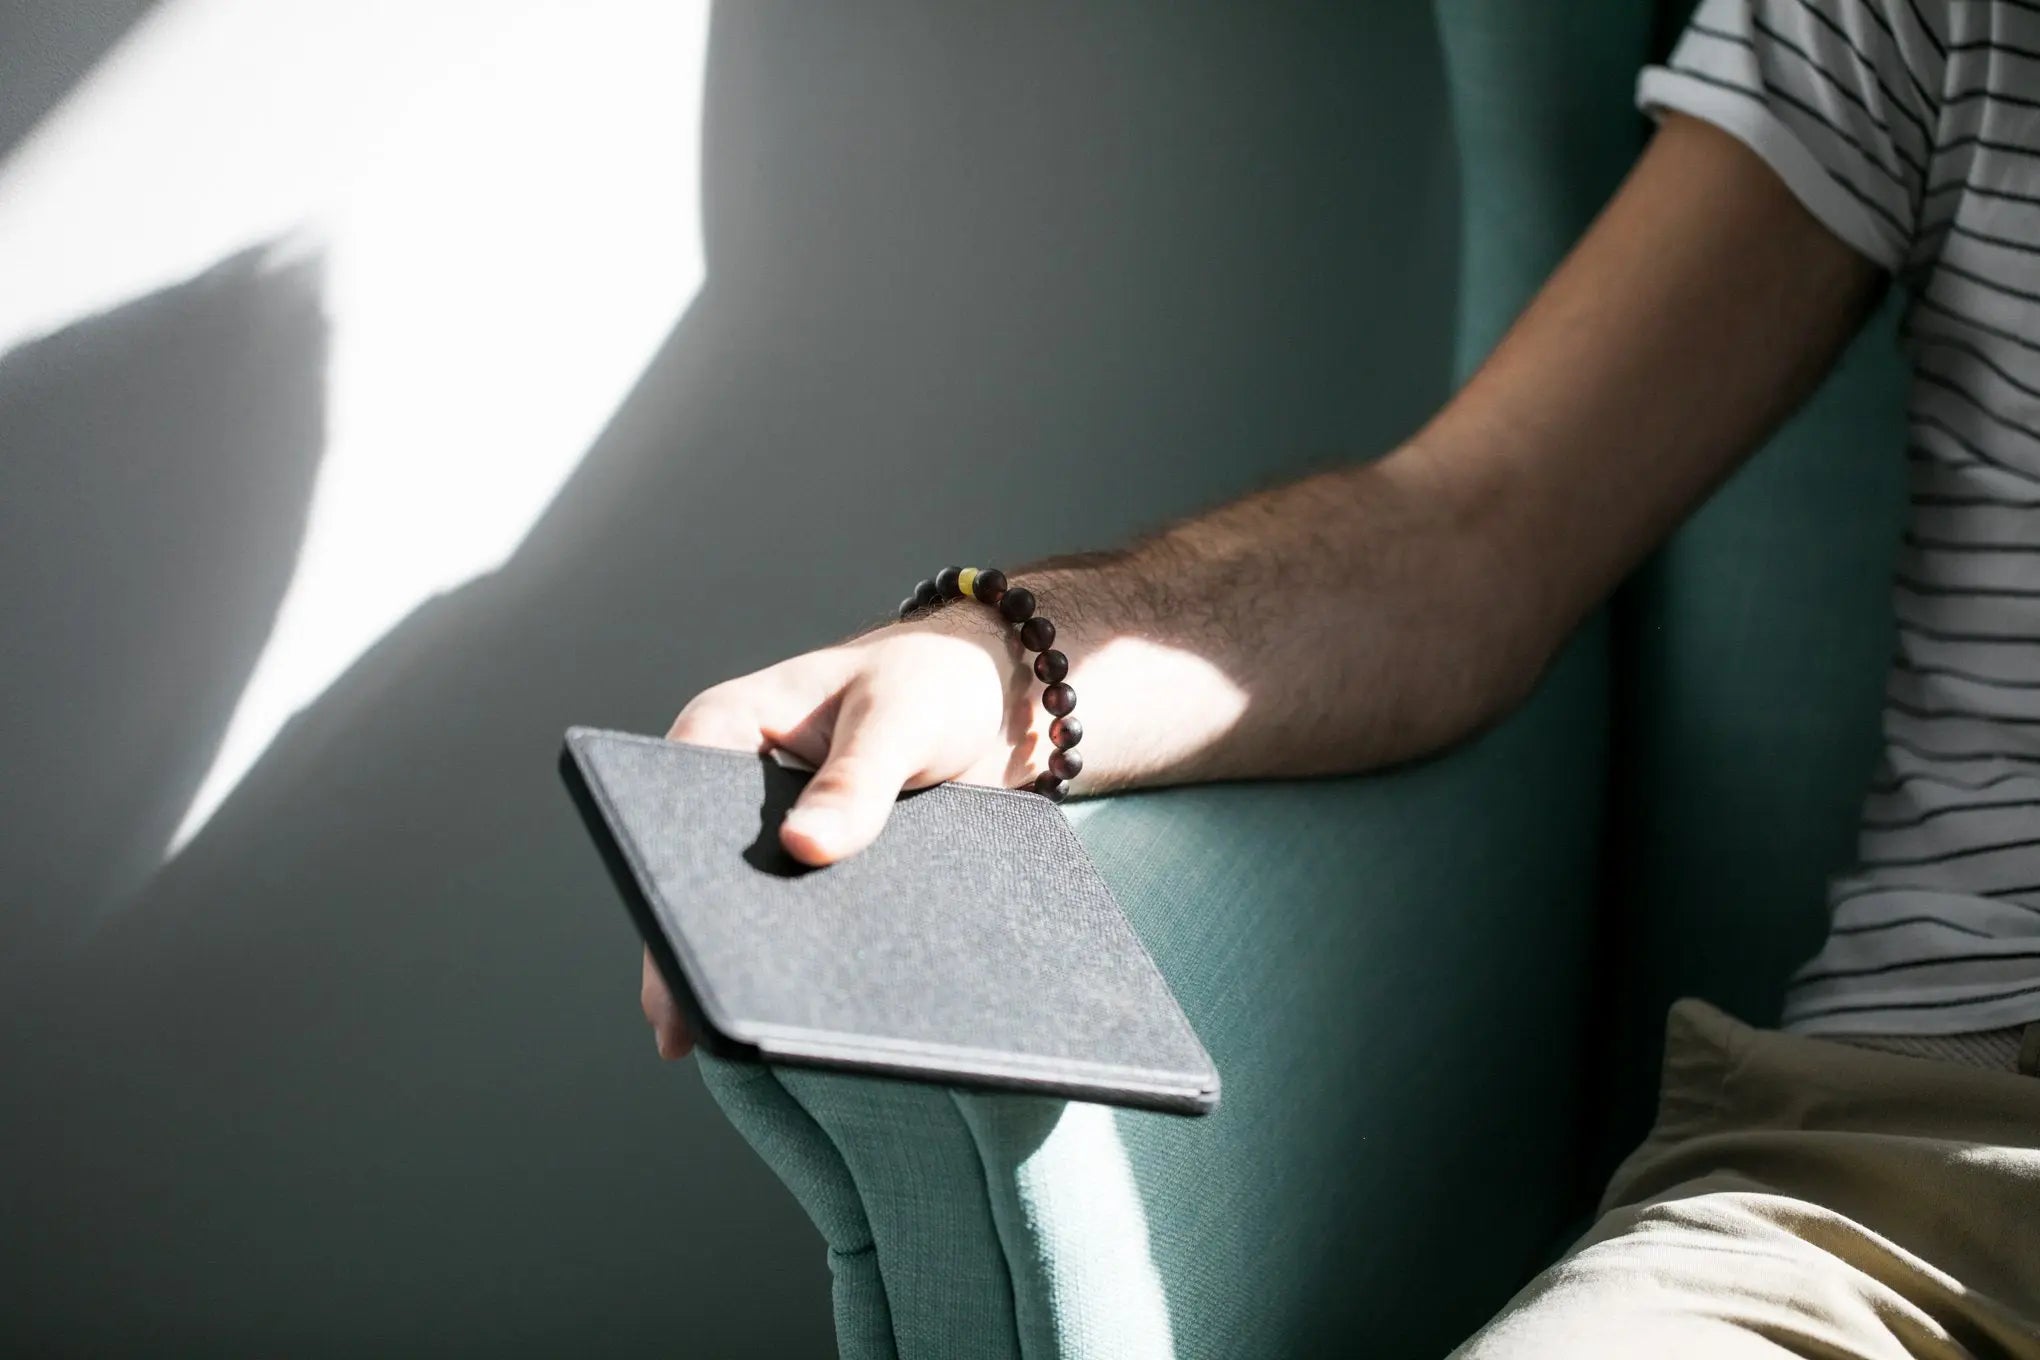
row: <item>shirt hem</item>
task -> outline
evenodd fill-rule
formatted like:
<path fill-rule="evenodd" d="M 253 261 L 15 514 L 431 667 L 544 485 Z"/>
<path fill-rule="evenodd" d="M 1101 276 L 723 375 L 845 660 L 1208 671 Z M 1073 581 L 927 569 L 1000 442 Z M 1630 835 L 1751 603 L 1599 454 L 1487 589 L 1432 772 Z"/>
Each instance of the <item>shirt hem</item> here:
<path fill-rule="evenodd" d="M 1789 1000 L 1779 1027 L 1784 1032 L 1813 1037 L 1856 1035 L 1924 1037 L 1980 1034 L 2040 1022 L 2040 987 L 2024 995 L 1981 999 L 1974 1003 L 1947 1001 L 1929 995 L 1884 997 L 1881 1005 L 1866 998 L 1823 998 L 1858 1002 L 1862 1008 L 1842 1013 L 1796 1018 Z M 1941 1003 L 1926 1011 L 1916 1008 L 1919 1001 Z"/>

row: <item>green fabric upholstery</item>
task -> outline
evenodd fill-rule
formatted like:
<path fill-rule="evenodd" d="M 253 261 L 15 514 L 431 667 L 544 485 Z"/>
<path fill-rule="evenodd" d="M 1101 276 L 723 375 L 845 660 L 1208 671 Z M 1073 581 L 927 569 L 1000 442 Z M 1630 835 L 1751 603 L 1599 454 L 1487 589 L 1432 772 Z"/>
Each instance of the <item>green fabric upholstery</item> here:
<path fill-rule="evenodd" d="M 892 1318 L 892 1343 L 845 1328 L 844 1355 L 919 1357 L 1289 1356 L 1322 1352 L 1363 1331 L 1396 1355 L 1442 1352 L 1534 1264 L 1570 1208 L 1568 1187 L 1547 1169 L 1566 1162 L 1584 1076 L 1580 1042 L 1594 903 L 1590 894 L 1605 753 L 1589 734 L 1606 700 L 1598 652 L 1570 652 L 1524 714 L 1466 749 L 1386 778 L 1220 785 L 1158 791 L 1070 806 L 1077 828 L 1214 1053 L 1227 1085 L 1219 1112 L 1194 1121 L 1023 1097 L 970 1095 L 903 1083 L 708 1062 L 711 1083 L 733 1118 L 801 1198 L 829 1242 L 840 1316 Z M 884 1301 L 845 1298 L 876 1282 Z M 875 1254 L 876 1276 L 843 1265 Z"/>
<path fill-rule="evenodd" d="M 1585 650 L 1571 658 L 1529 713 L 1473 748 L 1391 779 L 1189 789 L 1102 801 L 1078 811 L 1079 830 L 1211 1047 L 1228 1085 L 1219 1113 L 1200 1122 L 1121 1112 L 1113 1119 L 1144 1208 L 1146 1248 L 1183 1353 L 1249 1357 L 1324 1353 L 1363 1333 L 1392 1353 L 1436 1353 L 1473 1324 L 1536 1256 L 1565 1205 L 1563 1188 L 1539 1173 L 1564 1155 L 1581 1074 L 1576 1056 L 1591 904 L 1580 875 L 1595 855 L 1600 751 L 1578 737 L 1602 702 L 1600 668 Z M 1099 1334 L 1127 1343 L 1107 1351 L 1059 1328 L 1027 1355 L 1165 1355 L 1115 1335 L 1106 1316 L 1112 1282 L 1076 1281 L 1098 1298 Z M 1019 1180 L 1031 1148 L 1023 1137 L 984 1146 L 993 1193 L 1042 1194 Z M 1482 1223 L 1481 1249 L 1469 1253 L 1460 1224 Z M 1036 1233 L 1027 1254 L 1062 1246 Z"/>
<path fill-rule="evenodd" d="M 768 1160 L 821 1232 L 828 1252 L 840 1353 L 851 1360 L 894 1355 L 893 1326 L 878 1268 L 878 1258 L 870 1220 L 848 1166 L 836 1144 L 782 1084 L 780 1073 L 765 1066 L 716 1060 L 703 1053 L 698 1061 L 703 1077 L 729 1119 Z"/>
<path fill-rule="evenodd" d="M 722 1107 L 806 1207 L 828 1244 L 842 1353 L 853 1360 L 1440 1354 L 1480 1322 L 1580 1224 L 1595 1188 L 1647 1118 L 1665 1005 L 1694 993 L 1758 1022 L 1774 1019 L 1780 985 L 1820 931 L 1822 878 L 1847 854 L 1854 806 L 1875 751 L 1877 693 L 1891 638 L 1885 586 L 1902 500 L 1900 377 L 1887 308 L 1814 402 L 1580 632 L 1528 706 L 1502 727 L 1447 757 L 1372 778 L 1168 789 L 1070 806 L 1073 821 L 1215 1055 L 1226 1083 L 1220 1112 L 1203 1122 L 702 1059 Z M 1438 0 L 1464 190 L 1457 357 L 1462 375 L 1482 357 L 1612 190 L 1648 132 L 1630 104 L 1636 70 L 1674 31 L 1685 4 L 1594 0 L 1553 8 L 1506 0 Z"/>
<path fill-rule="evenodd" d="M 1462 375 L 1484 358 L 1608 197 L 1640 149 L 1648 128 L 1630 109 L 1635 75 L 1651 49 L 1654 7 L 1636 0 L 1574 0 L 1562 6 L 1528 5 L 1501 0 L 1437 0 L 1434 6 L 1450 85 L 1455 138 L 1461 159 L 1462 231 L 1457 356 Z"/>

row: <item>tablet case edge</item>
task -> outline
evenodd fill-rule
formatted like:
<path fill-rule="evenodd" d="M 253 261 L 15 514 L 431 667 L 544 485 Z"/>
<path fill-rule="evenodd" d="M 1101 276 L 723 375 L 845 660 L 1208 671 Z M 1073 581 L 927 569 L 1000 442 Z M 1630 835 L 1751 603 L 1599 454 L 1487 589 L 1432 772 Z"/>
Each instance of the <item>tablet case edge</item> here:
<path fill-rule="evenodd" d="M 948 1085 L 965 1084 L 1015 1092 L 1087 1100 L 1111 1095 L 1119 1102 L 1179 1115 L 1204 1116 L 1218 1108 L 1221 1080 L 1206 1054 L 1206 1085 L 1195 1089 L 1155 1083 L 1139 1070 L 1098 1065 L 1098 1083 L 1073 1082 L 1032 1074 L 1003 1056 L 972 1049 L 933 1045 L 918 1053 L 902 1045 L 846 1040 L 838 1036 L 762 1028 L 754 1038 L 739 1037 L 713 1013 L 717 1009 L 692 977 L 668 937 L 636 861 L 615 830 L 600 789 L 580 763 L 576 742 L 631 734 L 578 725 L 567 729 L 557 762 L 565 784 L 638 931 L 696 1039 L 714 1056 L 749 1062 L 780 1062 L 823 1069 L 853 1071 Z M 978 1064 L 967 1079 L 941 1069 L 942 1057 L 975 1058 Z M 1020 791 L 985 786 L 987 792 L 1033 797 Z"/>

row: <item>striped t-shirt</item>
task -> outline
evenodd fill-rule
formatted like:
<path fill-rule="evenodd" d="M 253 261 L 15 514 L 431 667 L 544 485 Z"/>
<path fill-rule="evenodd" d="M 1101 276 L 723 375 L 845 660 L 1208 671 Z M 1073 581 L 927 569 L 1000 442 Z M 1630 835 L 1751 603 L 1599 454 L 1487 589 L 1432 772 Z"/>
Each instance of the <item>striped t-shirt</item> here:
<path fill-rule="evenodd" d="M 1784 1026 L 1806 1033 L 1952 1034 L 2040 1020 L 2040 0 L 1704 0 L 1667 64 L 1642 73 L 1637 102 L 1648 111 L 1678 110 L 1715 124 L 1749 145 L 1838 237 L 1893 274 L 1907 295 L 1903 341 L 1912 366 L 1908 427 L 1911 509 L 1893 583 L 1898 642 L 1886 689 L 1883 760 L 1864 802 L 1857 862 L 1830 883 L 1831 931 L 1824 947 L 1793 979 Z"/>

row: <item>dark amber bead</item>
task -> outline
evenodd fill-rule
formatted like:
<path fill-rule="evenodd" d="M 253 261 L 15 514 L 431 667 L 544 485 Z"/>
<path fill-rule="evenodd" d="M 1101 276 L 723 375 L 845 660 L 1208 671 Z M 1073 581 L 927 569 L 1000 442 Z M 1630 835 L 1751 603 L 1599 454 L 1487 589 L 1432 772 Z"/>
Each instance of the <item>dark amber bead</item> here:
<path fill-rule="evenodd" d="M 1064 716 L 1052 722 L 1049 728 L 1049 738 L 1058 749 L 1067 750 L 1076 746 L 1082 739 L 1084 730 L 1082 721 L 1074 716 Z"/>
<path fill-rule="evenodd" d="M 1006 576 L 996 568 L 980 570 L 973 580 L 973 595 L 981 603 L 997 606 L 1008 588 Z"/>
<path fill-rule="evenodd" d="M 1060 778 L 1066 780 L 1073 780 L 1083 769 L 1083 758 L 1074 751 L 1058 750 L 1052 753 L 1048 761 L 1048 770 Z"/>
<path fill-rule="evenodd" d="M 1052 714 L 1061 717 L 1069 715 L 1076 705 L 1076 694 L 1073 688 L 1066 683 L 1060 682 L 1045 688 L 1042 698 L 1043 707 Z"/>
<path fill-rule="evenodd" d="M 916 585 L 912 597 L 917 607 L 933 606 L 941 597 L 940 590 L 933 580 L 923 580 Z"/>
<path fill-rule="evenodd" d="M 1003 595 L 998 607 L 1003 617 L 1010 623 L 1023 623 L 1032 617 L 1036 606 L 1035 598 L 1032 592 L 1023 587 L 1014 586 L 1007 589 Z"/>
<path fill-rule="evenodd" d="M 1053 645 L 1056 634 L 1055 626 L 1048 618 L 1038 616 L 1028 619 L 1021 627 L 1018 634 L 1023 645 L 1028 651 L 1043 652 Z"/>
<path fill-rule="evenodd" d="M 1050 649 L 1042 652 L 1035 660 L 1033 669 L 1037 678 L 1046 685 L 1052 685 L 1060 682 L 1066 677 L 1069 667 L 1068 658 L 1062 651 Z"/>
<path fill-rule="evenodd" d="M 962 568 L 955 566 L 947 566 L 935 575 L 934 582 L 942 598 L 947 599 L 959 598 L 961 594 L 959 579 Z"/>
<path fill-rule="evenodd" d="M 1034 780 L 1030 787 L 1036 792 L 1057 803 L 1062 802 L 1068 791 L 1068 783 L 1051 773 L 1043 773 Z"/>

